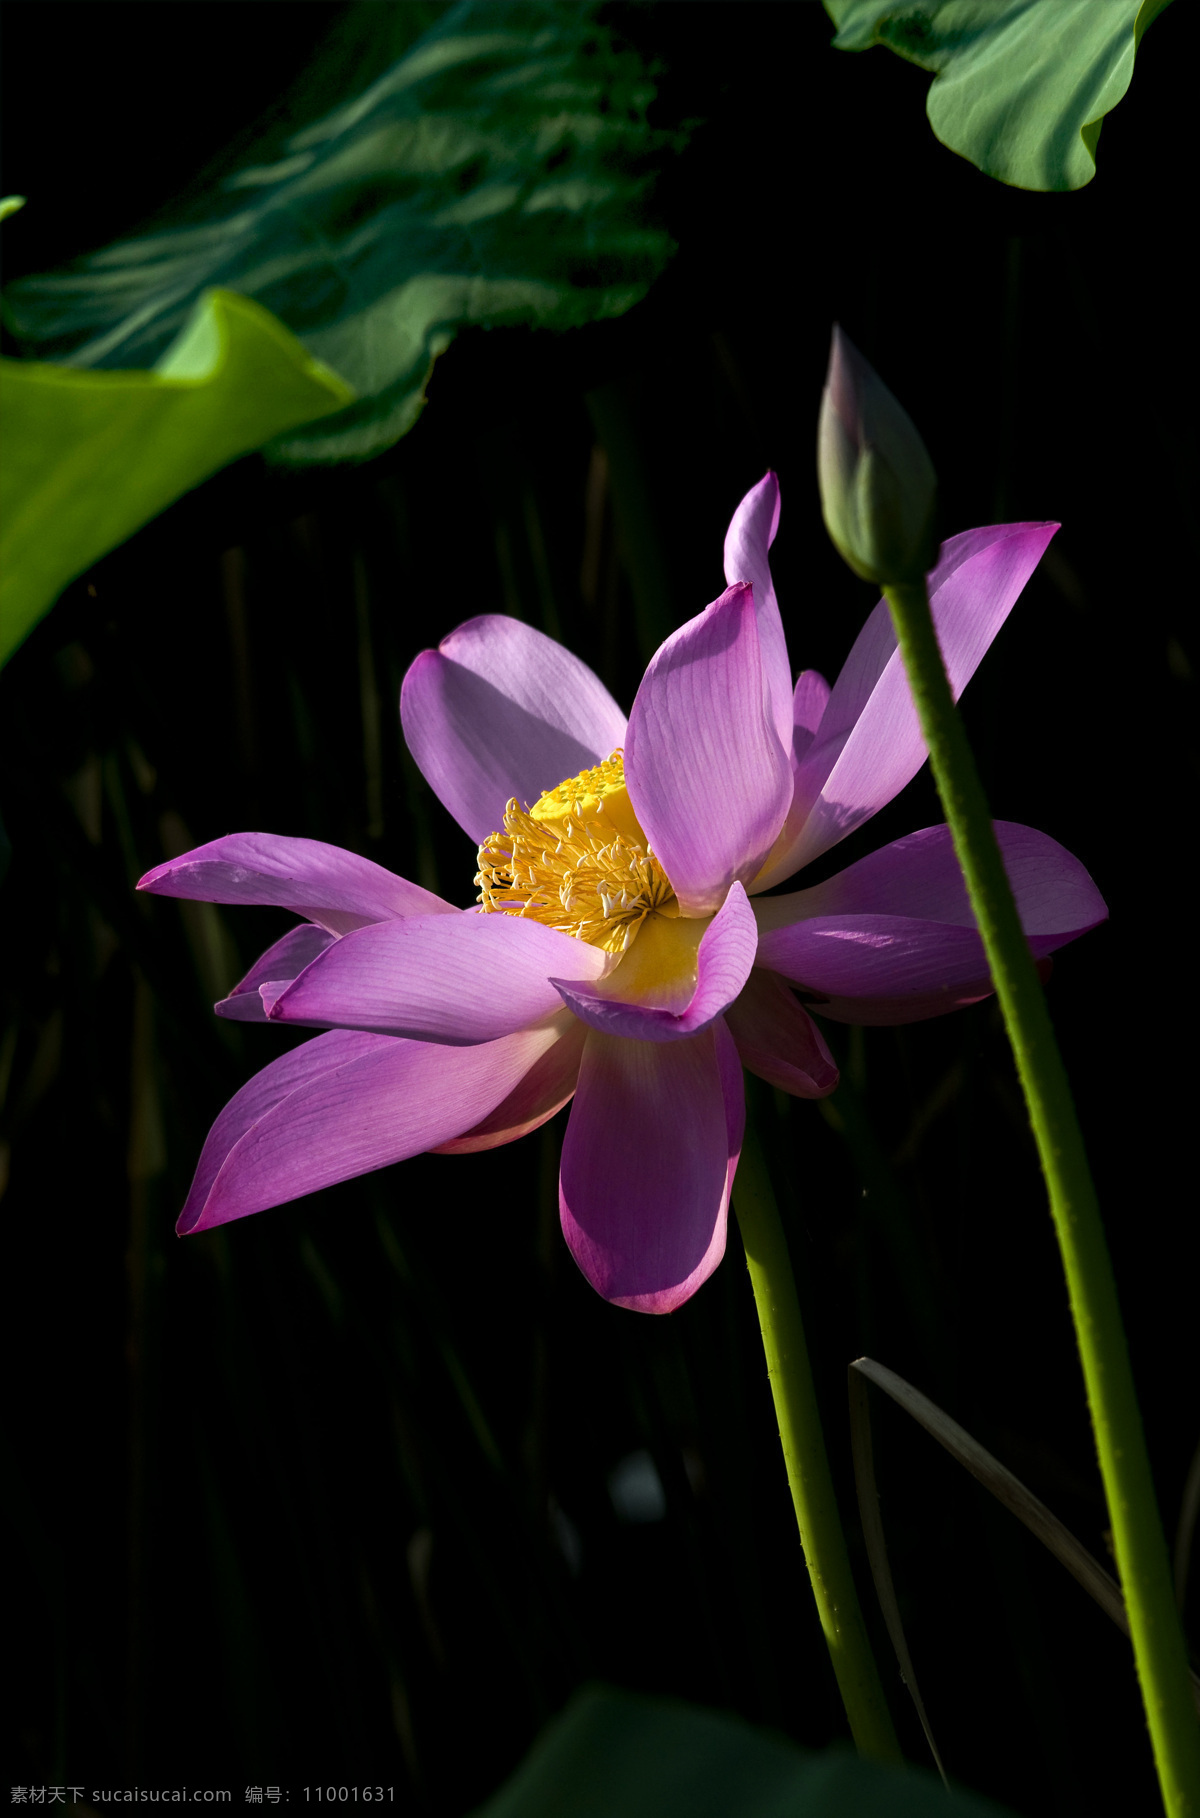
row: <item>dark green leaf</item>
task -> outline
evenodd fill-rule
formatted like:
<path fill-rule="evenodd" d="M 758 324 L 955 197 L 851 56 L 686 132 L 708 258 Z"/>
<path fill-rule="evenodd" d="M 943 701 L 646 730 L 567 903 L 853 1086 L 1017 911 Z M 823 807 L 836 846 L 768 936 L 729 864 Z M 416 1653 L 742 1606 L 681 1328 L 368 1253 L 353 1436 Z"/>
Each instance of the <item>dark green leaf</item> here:
<path fill-rule="evenodd" d="M 1104 116 L 1116 106 L 1128 89 L 1141 34 L 1170 0 L 918 0 L 824 0 L 837 29 L 836 48 L 859 51 L 880 43 L 937 76 L 927 95 L 927 115 L 939 141 L 1005 183 L 1030 190 L 1061 191 L 1081 188 L 1095 175 L 1095 149 Z"/>
<path fill-rule="evenodd" d="M 390 66 L 321 117 L 252 153 L 187 220 L 109 248 L 59 275 L 22 280 L 6 297 L 10 323 L 30 348 L 84 366 L 151 365 L 204 288 L 219 284 L 258 299 L 353 387 L 357 401 L 333 420 L 276 437 L 267 453 L 288 463 L 367 458 L 403 436 L 419 415 L 431 366 L 461 326 L 515 323 L 564 328 L 621 312 L 642 296 L 672 249 L 665 233 L 645 220 L 651 156 L 664 142 L 645 119 L 654 88 L 637 54 L 616 44 L 591 3 L 564 5 L 541 0 L 459 0 Z M 383 23 L 394 10 L 370 6 L 364 12 Z"/>
<path fill-rule="evenodd" d="M 508 1784 L 477 1814 L 477 1818 L 990 1818 L 1001 1818 L 1002 1808 L 968 1793 L 946 1791 L 934 1777 L 920 1770 L 884 1768 L 840 1749 L 821 1754 L 803 1752 L 781 1738 L 754 1729 L 737 1718 L 704 1709 L 593 1687 L 581 1692 L 544 1734 Z"/>

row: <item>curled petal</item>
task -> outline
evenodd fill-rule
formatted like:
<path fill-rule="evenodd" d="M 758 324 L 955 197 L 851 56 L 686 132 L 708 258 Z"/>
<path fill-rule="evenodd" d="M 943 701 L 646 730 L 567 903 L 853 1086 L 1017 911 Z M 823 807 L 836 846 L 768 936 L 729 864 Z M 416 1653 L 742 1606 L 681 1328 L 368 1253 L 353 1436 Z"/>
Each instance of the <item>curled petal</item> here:
<path fill-rule="evenodd" d="M 689 998 L 676 1009 L 622 995 L 627 966 L 624 962 L 597 988 L 557 979 L 552 980 L 566 1005 L 585 1023 L 602 1033 L 653 1042 L 677 1041 L 709 1026 L 738 996 L 751 972 L 757 947 L 758 932 L 753 910 L 741 884 L 734 882 L 720 911 L 707 925 L 695 951 L 695 984 Z M 643 945 L 660 933 L 669 941 L 673 935 L 697 929 L 698 924 L 680 918 L 642 929 L 626 959 L 636 960 Z"/>
<path fill-rule="evenodd" d="M 336 935 L 393 918 L 458 913 L 454 906 L 418 886 L 357 855 L 319 841 L 255 833 L 240 833 L 217 839 L 153 869 L 136 886 L 150 893 L 222 903 L 268 905 L 286 908 Z"/>
<path fill-rule="evenodd" d="M 215 1014 L 230 1020 L 266 1021 L 267 1014 L 260 987 L 268 984 L 271 988 L 271 997 L 276 996 L 337 937 L 314 925 L 305 923 L 291 930 L 265 952 L 229 995 L 214 1006 Z"/>
<path fill-rule="evenodd" d="M 769 549 L 775 540 L 780 516 L 780 497 L 777 476 L 771 471 L 742 499 L 730 523 L 724 546 L 724 571 L 727 584 L 748 583 L 753 591 L 764 679 L 768 702 L 768 715 L 785 750 L 789 748 L 792 731 L 789 708 L 792 691 L 789 657 L 769 564 Z"/>
<path fill-rule="evenodd" d="M 741 1142 L 744 1115 L 740 1071 L 727 1030 L 719 1023 L 689 1040 L 659 1045 L 589 1032 L 563 1149 L 560 1183 L 560 1213 L 565 1238 L 584 1275 L 606 1299 L 641 1312 L 669 1312 L 689 1298 L 714 1269 L 724 1251 L 730 1186 Z"/>
<path fill-rule="evenodd" d="M 808 751 L 799 764 L 787 822 L 753 888 L 763 891 L 789 876 L 843 838 L 891 800 L 918 771 L 927 754 L 886 602 L 881 601 L 867 620 L 834 687 Z M 932 612 L 954 697 L 958 698 L 1010 611 L 1058 526 L 1049 522 L 990 527 L 963 533 L 946 541 L 928 581 Z"/>
<path fill-rule="evenodd" d="M 279 979 L 275 980 L 263 980 L 257 988 L 265 1020 L 270 1020 L 275 1003 L 290 987 L 294 980 L 288 979 Z M 315 1024 L 311 1026 L 326 1026 Z"/>
<path fill-rule="evenodd" d="M 520 621 L 500 615 L 484 615 L 464 623 L 433 649 L 418 655 L 405 677 L 401 694 L 401 716 L 406 743 L 430 786 L 477 846 L 503 825 L 505 807 L 512 797 L 528 807 L 543 792 L 601 761 L 624 743 L 626 719 L 601 682 L 583 662 L 549 637 Z"/>
<path fill-rule="evenodd" d="M 488 1116 L 462 1136 L 436 1146 L 435 1153 L 452 1154 L 478 1152 L 507 1144 L 541 1126 L 573 1097 L 587 1031 L 583 1024 L 564 1008 L 553 1022 L 561 1035 L 498 1106 Z"/>
<path fill-rule="evenodd" d="M 788 1093 L 801 1098 L 815 1099 L 827 1096 L 838 1084 L 838 1069 L 816 1024 L 778 974 L 757 966 L 735 1004 L 727 1011 L 725 1019 L 743 1066 Z"/>
<path fill-rule="evenodd" d="M 524 1028 L 561 1009 L 560 997 L 549 975 L 562 974 L 585 980 L 599 978 L 608 962 L 602 950 L 533 921 L 503 914 L 467 913 L 453 917 L 415 918 L 364 928 L 335 943 L 269 1005 L 270 1020 L 307 1026 L 334 1026 L 381 1031 L 418 1040 L 454 1043 L 487 1043 Z"/>
<path fill-rule="evenodd" d="M 714 913 L 724 901 L 732 882 L 753 877 L 781 827 L 792 789 L 789 760 L 765 711 L 763 672 L 752 591 L 737 585 L 667 639 L 652 659 L 634 702 L 626 740 L 625 778 L 635 812 L 688 917 Z"/>
<path fill-rule="evenodd" d="M 448 1047 L 339 1030 L 321 1036 L 272 1063 L 247 1084 L 222 1111 L 206 1141 L 192 1188 L 176 1228 L 182 1234 L 229 1222 L 428 1150 L 479 1124 L 560 1037 L 557 1027 L 547 1026 L 474 1047 Z"/>

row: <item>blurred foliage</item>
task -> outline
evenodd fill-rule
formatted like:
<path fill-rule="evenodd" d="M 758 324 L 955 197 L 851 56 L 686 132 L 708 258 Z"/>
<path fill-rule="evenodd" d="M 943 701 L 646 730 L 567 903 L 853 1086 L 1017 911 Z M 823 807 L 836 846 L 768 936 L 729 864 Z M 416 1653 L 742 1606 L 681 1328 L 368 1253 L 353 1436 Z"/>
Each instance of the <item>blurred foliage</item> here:
<path fill-rule="evenodd" d="M 0 470 L 0 664 L 6 660 L 68 581 L 207 476 L 280 432 L 344 407 L 353 393 L 262 308 L 232 292 L 211 291 L 200 298 L 176 340 L 151 371 L 89 372 L 37 362 L 0 360 L 0 403 L 5 427 L 6 455 Z"/>
<path fill-rule="evenodd" d="M 900 0 L 825 0 L 826 10 L 838 28 L 835 47 L 856 52 L 881 43 L 935 76 L 925 107 L 938 141 L 1002 182 L 1030 190 L 1077 190 L 1094 177 L 1096 147 L 1103 121 L 1128 90 L 1142 33 L 1171 0 L 992 0 Z"/>
<path fill-rule="evenodd" d="M 210 179 L 196 205 L 57 274 L 24 278 L 6 292 L 7 322 L 26 350 L 86 367 L 151 366 L 203 291 L 217 284 L 259 300 L 353 388 L 355 403 L 319 427 L 273 426 L 269 456 L 294 463 L 369 458 L 409 431 L 418 416 L 432 364 L 462 326 L 525 323 L 562 329 L 622 312 L 642 296 L 667 259 L 671 243 L 644 208 L 657 158 L 672 140 L 646 122 L 654 85 L 642 60 L 598 21 L 595 0 L 459 0 L 454 6 L 357 5 L 286 110 L 288 125 L 246 148 L 220 182 Z M 330 108 L 331 66 L 341 70 L 345 85 Z"/>
<path fill-rule="evenodd" d="M 643 212 L 655 160 L 669 138 L 646 124 L 654 87 L 637 53 L 617 47 L 590 0 L 551 5 L 544 0 L 458 0 L 457 6 L 353 6 L 286 109 L 290 127 L 280 144 L 278 121 L 183 210 L 55 275 L 24 277 L 4 294 L 5 320 L 33 361 L 4 361 L 5 469 L 1 663 L 68 581 L 170 501 L 231 459 L 267 443 L 270 458 L 295 463 L 367 458 L 393 443 L 417 421 L 434 361 L 462 326 L 527 323 L 563 329 L 622 312 L 641 297 L 668 257 L 670 240 Z M 334 70 L 349 88 L 327 112 Z"/>
<path fill-rule="evenodd" d="M 21 1662 L 8 1705 L 14 1782 L 260 1786 L 384 1782 L 403 1812 L 457 1818 L 486 1801 L 585 1681 L 721 1708 L 819 1751 L 845 1734 L 797 1543 L 747 1276 L 735 1249 L 692 1302 L 664 1321 L 613 1310 L 586 1287 L 560 1240 L 555 1191 L 559 1119 L 510 1150 L 422 1159 L 183 1243 L 171 1231 L 208 1126 L 225 1101 L 291 1037 L 213 1018 L 210 1005 L 288 923 L 287 915 L 135 897 L 135 878 L 171 853 L 242 827 L 343 844 L 466 903 L 475 854 L 415 774 L 400 738 L 396 695 L 411 657 L 476 611 L 507 610 L 568 641 L 627 706 L 658 636 L 721 592 L 721 537 L 736 500 L 772 463 L 784 490 L 774 569 L 794 663 L 835 673 L 872 602 L 827 543 L 813 481 L 813 438 L 831 320 L 838 319 L 919 417 L 941 479 L 945 532 L 997 518 L 1061 516 L 1064 527 L 964 700 L 994 811 L 1042 827 L 1082 857 L 1110 901 L 1112 923 L 1060 956 L 1049 992 L 1101 1186 L 1165 1521 L 1174 1530 L 1200 1425 L 1194 1368 L 1193 1085 L 1175 905 L 1190 902 L 1192 850 L 1179 831 L 1194 789 L 1196 366 L 1186 238 L 1165 232 L 1146 199 L 1182 156 L 1189 60 L 1149 61 L 1109 130 L 1104 181 L 1078 196 L 1033 196 L 988 182 L 935 144 L 891 60 L 833 58 L 819 7 L 612 8 L 605 23 L 656 69 L 663 124 L 706 118 L 664 180 L 662 209 L 679 252 L 639 308 L 568 335 L 463 333 L 414 432 L 370 463 L 291 469 L 248 456 L 202 484 L 75 580 L 0 676 L 0 805 L 13 856 L 0 898 L 0 1152 L 6 1259 L 3 1626 Z M 844 1367 L 865 1350 L 927 1391 L 1019 1474 L 1102 1559 L 1105 1519 L 1059 1265 L 1003 1032 L 989 1005 L 906 1030 L 832 1031 L 843 1083 L 824 1106 L 773 1101 L 765 1138 L 790 1237 L 840 1498 L 853 1516 Z M 883 1523 L 915 1667 L 951 1775 L 1032 1818 L 1153 1809 L 1154 1780 L 1128 1648 L 1049 1556 L 927 1439 L 900 1418 L 876 1423 Z M 38 205 L 54 220 L 69 209 L 98 124 L 151 103 L 105 7 L 8 8 L 8 71 L 54 66 L 59 160 L 41 159 Z M 207 22 L 237 17 L 237 81 L 274 93 L 282 15 L 299 31 L 308 8 L 156 8 L 162 67 L 192 70 L 201 118 L 222 75 Z M 829 868 L 941 816 L 921 776 Z M 162 177 L 134 135 L 108 175 L 133 220 Z M 46 98 L 20 74 L 0 123 L 15 147 L 35 142 Z M 914 238 L 877 174 L 880 142 L 938 230 Z M 1128 353 L 1150 286 L 1171 385 Z M 32 206 L 4 225 L 9 270 L 37 270 Z M 925 1757 L 860 1577 L 907 1755 Z M 36 188 L 11 154 L 12 187 Z"/>
<path fill-rule="evenodd" d="M 826 1756 L 804 1755 L 781 1740 L 714 1713 L 592 1688 L 578 1695 L 539 1743 L 512 1781 L 481 1811 L 477 1818 L 576 1818 L 585 1810 L 590 1818 L 943 1818 L 1001 1818 L 1000 1808 L 958 1791 L 948 1792 L 932 1775 L 882 1767 L 841 1750 Z"/>

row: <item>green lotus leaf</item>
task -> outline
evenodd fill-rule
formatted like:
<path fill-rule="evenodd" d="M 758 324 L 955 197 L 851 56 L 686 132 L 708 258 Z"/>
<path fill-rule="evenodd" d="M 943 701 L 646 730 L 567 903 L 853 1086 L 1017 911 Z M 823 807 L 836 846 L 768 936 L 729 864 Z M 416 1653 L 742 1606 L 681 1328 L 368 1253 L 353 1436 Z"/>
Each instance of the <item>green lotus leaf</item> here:
<path fill-rule="evenodd" d="M 1095 151 L 1103 119 L 1127 93 L 1142 33 L 1170 0 L 908 0 L 825 0 L 826 10 L 839 30 L 833 44 L 843 50 L 863 50 L 880 43 L 936 75 L 927 97 L 927 113 L 936 138 L 989 175 L 1015 187 L 1044 191 L 1074 190 L 1090 182 L 1095 173 Z"/>
<path fill-rule="evenodd" d="M 476 1818 L 639 1818 L 1004 1818 L 1003 1809 L 974 1795 L 947 1789 L 931 1774 L 919 1770 L 883 1767 L 841 1750 L 812 1754 L 726 1714 L 592 1686 L 579 1693 L 559 1718 L 548 1727 L 510 1781 L 476 1814 Z"/>
<path fill-rule="evenodd" d="M 276 112 L 286 119 L 194 201 L 155 229 L 90 256 L 62 272 L 19 280 L 4 294 L 7 323 L 29 353 L 89 367 L 151 366 L 203 288 L 223 285 L 258 300 L 353 387 L 357 402 L 336 417 L 274 438 L 267 457 L 293 463 L 367 458 L 396 441 L 417 419 L 433 362 L 463 326 L 516 324 L 563 329 L 620 313 L 641 297 L 668 259 L 673 242 L 648 216 L 646 202 L 659 151 L 675 141 L 646 123 L 654 86 L 638 53 L 615 40 L 591 0 L 462 0 L 439 9 L 367 4 L 349 8 L 341 29 L 352 35 L 315 60 L 308 87 Z"/>
<path fill-rule="evenodd" d="M 257 303 L 227 291 L 213 290 L 198 299 L 182 331 L 152 371 L 90 371 L 34 361 L 0 360 L 0 409 L 4 422 L 5 454 L 0 469 L 0 663 L 8 658 L 68 582 L 201 480 L 272 437 L 345 407 L 354 392 Z"/>

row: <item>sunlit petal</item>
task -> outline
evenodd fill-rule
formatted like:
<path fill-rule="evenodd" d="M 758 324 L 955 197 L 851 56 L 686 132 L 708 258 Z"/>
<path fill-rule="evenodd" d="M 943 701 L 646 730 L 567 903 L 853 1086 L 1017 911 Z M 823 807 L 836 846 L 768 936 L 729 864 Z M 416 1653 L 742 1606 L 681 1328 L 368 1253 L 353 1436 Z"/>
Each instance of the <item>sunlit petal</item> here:
<path fill-rule="evenodd" d="M 724 570 L 727 584 L 748 583 L 753 590 L 764 681 L 769 701 L 769 717 L 784 749 L 789 749 L 792 731 L 790 709 L 792 689 L 788 651 L 769 564 L 769 551 L 779 525 L 780 503 L 778 480 L 771 471 L 739 503 L 729 527 L 724 545 Z"/>
<path fill-rule="evenodd" d="M 455 906 L 364 858 L 323 842 L 258 833 L 239 833 L 220 838 L 156 867 L 139 881 L 138 889 L 154 894 L 230 904 L 271 905 L 286 908 L 338 936 L 368 924 L 410 915 L 456 914 Z"/>
<path fill-rule="evenodd" d="M 626 718 L 591 669 L 564 647 L 518 620 L 498 615 L 485 615 L 466 622 L 433 649 L 419 655 L 405 677 L 401 694 L 401 715 L 406 743 L 435 793 L 477 846 L 502 825 L 506 803 L 514 797 L 523 805 L 532 804 L 542 791 L 600 761 L 625 742 Z"/>
<path fill-rule="evenodd" d="M 835 684 L 808 751 L 798 767 L 786 825 L 754 887 L 759 891 L 783 880 L 853 831 L 894 797 L 919 770 L 927 754 L 886 602 L 881 602 L 871 614 Z M 929 579 L 931 607 L 954 696 L 960 695 L 1020 594 L 1058 526 L 1046 522 L 989 527 L 949 538 Z"/>
<path fill-rule="evenodd" d="M 601 976 L 607 959 L 600 949 L 530 920 L 494 915 L 466 914 L 451 918 L 412 918 L 362 929 L 327 948 L 270 1006 L 271 1020 L 289 1024 L 375 1030 L 420 1040 L 457 1043 L 493 1042 L 561 1009 L 551 973 L 587 980 Z"/>
<path fill-rule="evenodd" d="M 472 1153 L 505 1145 L 541 1126 L 570 1100 L 574 1093 L 587 1032 L 585 1025 L 564 1008 L 552 1025 L 560 1031 L 559 1039 L 535 1063 L 513 1089 L 483 1120 L 459 1137 L 434 1146 L 434 1153 L 447 1154 Z"/>
<path fill-rule="evenodd" d="M 687 915 L 715 914 L 735 880 L 746 882 L 758 868 L 781 827 L 792 790 L 789 759 L 764 709 L 763 671 L 751 588 L 737 585 L 666 640 L 649 665 L 632 710 L 626 742 L 625 775 L 631 801 L 654 854 L 666 872 Z"/>
<path fill-rule="evenodd" d="M 475 1125 L 505 1098 L 559 1037 L 557 1027 L 546 1026 L 483 1046 L 451 1047 L 340 1030 L 320 1036 L 265 1068 L 229 1102 L 210 1133 L 177 1229 L 182 1233 L 226 1223 L 430 1149 Z"/>

